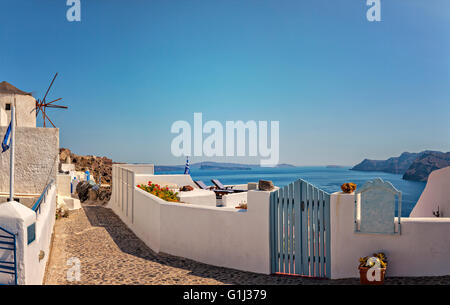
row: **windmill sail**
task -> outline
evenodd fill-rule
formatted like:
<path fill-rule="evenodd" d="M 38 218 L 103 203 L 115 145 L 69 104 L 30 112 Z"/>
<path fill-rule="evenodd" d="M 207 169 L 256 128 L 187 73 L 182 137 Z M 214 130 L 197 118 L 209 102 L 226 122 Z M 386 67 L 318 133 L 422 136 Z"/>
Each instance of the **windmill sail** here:
<path fill-rule="evenodd" d="M 47 127 L 46 126 L 47 119 L 53 127 L 56 128 L 55 124 L 52 121 L 47 114 L 46 110 L 47 108 L 62 109 L 66 109 L 69 107 L 60 105 L 52 104 L 54 103 L 61 100 L 63 98 L 59 98 L 49 102 L 46 101 L 47 96 L 55 80 L 58 75 L 58 73 L 56 73 L 51 82 L 42 100 L 38 99 L 36 101 L 36 108 L 35 106 L 36 116 L 38 116 L 40 112 L 41 113 L 43 122 L 43 127 Z"/>

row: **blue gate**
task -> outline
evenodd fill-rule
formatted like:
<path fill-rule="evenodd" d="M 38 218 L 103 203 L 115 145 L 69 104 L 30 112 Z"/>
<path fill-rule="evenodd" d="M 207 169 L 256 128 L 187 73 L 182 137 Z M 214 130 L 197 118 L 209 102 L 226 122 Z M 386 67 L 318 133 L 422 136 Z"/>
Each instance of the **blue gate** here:
<path fill-rule="evenodd" d="M 0 249 L 0 253 L 4 254 L 0 256 L 0 273 L 12 275 L 14 278 L 14 284 L 17 285 L 17 274 L 16 251 L 16 236 L 12 233 L 5 229 L 0 226 Z"/>
<path fill-rule="evenodd" d="M 271 267 L 272 273 L 277 273 L 316 277 L 331 277 L 330 248 L 331 233 L 329 228 L 330 220 L 330 195 L 307 182 L 300 179 L 272 193 L 270 203 L 270 213 Z"/>

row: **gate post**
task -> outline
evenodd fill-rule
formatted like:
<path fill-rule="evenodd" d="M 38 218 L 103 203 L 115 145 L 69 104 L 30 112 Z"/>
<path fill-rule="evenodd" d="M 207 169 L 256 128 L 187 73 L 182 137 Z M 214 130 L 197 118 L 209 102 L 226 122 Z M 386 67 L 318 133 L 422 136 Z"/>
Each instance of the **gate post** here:
<path fill-rule="evenodd" d="M 336 192 L 330 195 L 330 231 L 331 237 L 330 244 L 330 257 L 332 258 L 330 264 L 330 273 L 329 277 L 332 279 L 344 278 L 357 276 L 357 270 L 356 266 L 359 253 L 355 253 L 354 257 L 348 255 L 349 252 L 353 252 L 354 248 L 348 242 L 348 234 L 354 234 L 354 208 L 355 194 L 345 194 L 340 192 Z"/>
<path fill-rule="evenodd" d="M 276 236 L 276 219 L 277 215 L 276 210 L 278 198 L 278 191 L 273 191 L 275 192 L 271 192 L 270 197 L 269 217 L 270 239 L 270 273 L 274 273 L 277 271 L 276 268 L 277 255 Z"/>
<path fill-rule="evenodd" d="M 14 201 L 0 204 L 0 226 L 5 230 L 0 230 L 0 240 L 4 243 L 0 245 L 1 262 L 2 267 L 14 267 L 13 269 L 9 268 L 1 268 L 0 271 L 4 271 L 0 273 L 0 284 L 41 284 L 40 279 L 37 277 L 32 264 L 37 260 L 38 249 L 36 240 L 32 240 L 28 241 L 28 227 L 36 224 L 36 213 L 30 209 L 19 203 Z M 5 271 L 10 271 L 10 273 L 6 273 Z"/>

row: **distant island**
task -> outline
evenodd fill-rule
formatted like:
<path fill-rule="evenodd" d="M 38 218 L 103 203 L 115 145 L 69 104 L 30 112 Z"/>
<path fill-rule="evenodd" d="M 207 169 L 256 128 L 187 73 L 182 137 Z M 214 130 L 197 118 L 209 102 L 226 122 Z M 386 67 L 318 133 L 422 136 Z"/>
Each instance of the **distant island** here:
<path fill-rule="evenodd" d="M 260 165 L 252 164 L 229 163 L 219 162 L 197 162 L 199 163 L 194 163 L 190 165 L 190 169 L 209 170 L 250 170 L 254 168 L 260 168 Z M 159 165 L 155 165 L 155 172 L 168 171 L 183 171 L 186 165 L 175 165 L 171 166 Z M 275 167 L 278 168 L 290 168 L 295 166 L 288 164 L 280 164 Z"/>
<path fill-rule="evenodd" d="M 200 168 L 200 170 L 251 170 L 251 168 L 249 167 L 236 167 L 232 166 L 228 167 L 219 166 L 207 165 L 202 165 Z"/>
<path fill-rule="evenodd" d="M 336 165 L 327 165 L 326 168 L 343 168 L 346 166 Z"/>
<path fill-rule="evenodd" d="M 426 150 L 418 153 L 403 152 L 399 157 L 392 157 L 386 160 L 375 160 L 365 159 L 360 163 L 354 166 L 351 170 L 364 171 L 378 171 L 396 174 L 403 174 L 403 179 L 417 181 L 426 181 L 430 173 L 435 170 L 445 167 L 450 166 L 450 152 L 445 153 L 443 152 Z"/>

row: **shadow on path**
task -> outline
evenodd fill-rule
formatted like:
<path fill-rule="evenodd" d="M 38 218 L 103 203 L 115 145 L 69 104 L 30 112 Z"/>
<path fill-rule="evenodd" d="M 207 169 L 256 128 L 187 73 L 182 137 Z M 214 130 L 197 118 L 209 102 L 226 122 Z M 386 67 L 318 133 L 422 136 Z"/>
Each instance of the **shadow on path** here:
<path fill-rule="evenodd" d="M 333 280 L 281 275 L 265 275 L 208 265 L 183 258 L 162 253 L 156 254 L 129 229 L 112 210 L 103 206 L 84 205 L 83 210 L 91 226 L 104 228 L 107 233 L 100 237 L 99 243 L 115 243 L 122 253 L 129 254 L 120 260 L 122 266 L 110 271 L 112 279 L 119 278 L 119 282 L 124 273 L 132 273 L 134 277 L 132 283 L 145 284 L 224 284 L 263 285 L 267 284 L 296 285 L 351 284 L 359 284 L 359 279 L 351 279 Z M 450 284 L 450 276 L 443 277 L 424 277 L 416 278 L 406 277 L 386 278 L 385 284 Z M 94 252 L 85 254 L 91 257 L 91 262 L 98 258 L 106 261 L 113 254 Z M 133 267 L 137 270 L 128 270 Z"/>
<path fill-rule="evenodd" d="M 208 265 L 183 258 L 162 253 L 156 254 L 129 229 L 111 209 L 105 207 L 92 205 L 83 207 L 90 224 L 95 227 L 103 227 L 108 233 L 111 238 L 121 251 L 140 258 L 170 267 L 183 269 L 189 272 L 189 274 L 205 278 L 211 278 L 216 280 L 225 284 L 329 284 L 330 281 L 325 279 L 315 279 L 291 276 L 279 275 L 265 275 Z M 357 283 L 359 281 L 353 280 L 346 280 L 345 284 L 351 282 Z M 340 282 L 333 281 L 336 285 Z"/>

